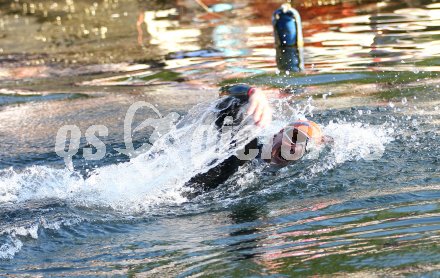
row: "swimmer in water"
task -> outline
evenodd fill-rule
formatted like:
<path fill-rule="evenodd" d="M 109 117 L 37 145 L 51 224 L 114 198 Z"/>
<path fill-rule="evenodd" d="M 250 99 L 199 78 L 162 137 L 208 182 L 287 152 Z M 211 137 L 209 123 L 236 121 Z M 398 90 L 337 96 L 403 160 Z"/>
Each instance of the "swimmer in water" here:
<path fill-rule="evenodd" d="M 257 158 L 270 164 L 271 168 L 278 169 L 299 161 L 311 147 L 331 141 L 331 139 L 324 136 L 319 125 L 312 121 L 304 119 L 291 123 L 274 135 L 269 157 L 261 157 L 263 146 L 256 137 L 245 146 L 244 153 L 249 153 L 249 150 L 259 150 Z M 264 93 L 248 85 L 242 84 L 224 86 L 220 90 L 220 96 L 227 96 L 216 107 L 216 126 L 220 131 L 225 123 L 225 118 L 232 117 L 234 126 L 240 125 L 244 119 L 242 109 L 245 105 L 249 104 L 247 114 L 252 116 L 256 125 L 264 127 L 270 124 L 272 117 L 272 110 Z M 185 184 L 200 192 L 194 194 L 200 193 L 216 187 L 223 183 L 243 165 L 249 160 L 241 160 L 237 155 L 232 155 L 216 166 L 204 173 L 200 173 L 192 178 Z"/>

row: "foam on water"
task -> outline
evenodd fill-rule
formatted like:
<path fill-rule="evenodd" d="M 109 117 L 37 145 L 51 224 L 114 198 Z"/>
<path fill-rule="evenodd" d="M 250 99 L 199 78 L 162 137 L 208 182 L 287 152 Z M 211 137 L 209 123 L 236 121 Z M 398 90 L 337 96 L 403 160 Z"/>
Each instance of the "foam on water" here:
<path fill-rule="evenodd" d="M 205 171 L 221 162 L 221 159 L 227 157 L 247 143 L 258 130 L 243 126 L 244 133 L 249 134 L 249 138 L 239 140 L 237 146 L 232 149 L 229 144 L 219 144 L 212 111 L 213 107 L 207 109 L 206 105 L 201 105 L 194 108 L 184 120 L 172 129 L 172 131 L 155 142 L 154 146 L 145 153 L 126 163 L 110 165 L 98 169 L 92 172 L 89 177 L 85 178 L 78 173 L 63 169 L 55 169 L 44 166 L 34 166 L 19 172 L 9 169 L 0 172 L 0 204 L 25 202 L 51 198 L 59 199 L 75 205 L 84 206 L 103 206 L 129 213 L 138 212 L 163 201 L 180 203 L 187 200 L 181 196 L 180 191 L 185 182 L 198 172 Z"/>
<path fill-rule="evenodd" d="M 191 110 L 187 116 L 166 135 L 162 137 L 145 153 L 126 163 L 110 165 L 98 169 L 85 178 L 78 173 L 65 169 L 55 169 L 44 166 L 34 166 L 18 172 L 13 169 L 0 171 L 0 207 L 11 208 L 25 206 L 27 202 L 43 202 L 48 199 L 65 203 L 70 206 L 75 207 L 98 208 L 111 209 L 119 213 L 128 215 L 149 213 L 155 207 L 162 205 L 179 204 L 188 200 L 180 194 L 189 188 L 184 188 L 184 183 L 197 173 L 206 171 L 220 163 L 222 159 L 228 157 L 241 148 L 258 133 L 258 129 L 245 125 L 240 132 L 250 135 L 245 138 L 234 138 L 238 142 L 232 149 L 229 143 L 219 144 L 213 111 L 216 104 L 202 104 Z M 44 228 L 51 226 L 55 228 L 65 225 L 71 225 L 69 221 L 58 224 L 47 220 L 35 219 L 26 223 L 4 227 L 0 226 L 0 258 L 12 258 L 17 251 L 23 246 L 19 237 L 28 237 L 37 238 L 41 221 L 45 222 Z"/>
<path fill-rule="evenodd" d="M 370 125 L 357 122 L 347 122 L 343 121 L 337 122 L 332 122 L 322 126 L 324 135 L 331 139 L 329 143 L 322 145 L 309 146 L 309 151 L 299 162 L 278 170 L 278 174 L 268 180 L 268 184 L 258 184 L 258 180 L 262 178 L 261 173 L 265 173 L 265 165 L 260 165 L 256 167 L 247 165 L 243 166 L 240 170 L 228 184 L 228 192 L 227 196 L 218 192 L 214 194 L 221 200 L 225 198 L 232 199 L 227 202 L 238 203 L 243 198 L 249 198 L 249 190 L 254 191 L 260 196 L 280 192 L 284 192 L 299 180 L 310 180 L 318 175 L 335 168 L 344 163 L 350 161 L 372 161 L 380 159 L 384 153 L 386 145 L 394 140 L 394 129 L 387 123 L 380 125 Z"/>
<path fill-rule="evenodd" d="M 35 203 L 51 200 L 63 203 L 70 207 L 95 209 L 108 211 L 110 209 L 124 215 L 150 214 L 155 208 L 180 204 L 188 200 L 181 193 L 192 190 L 183 185 L 193 176 L 214 167 L 243 147 L 255 136 L 269 136 L 296 117 L 298 113 L 275 120 L 271 126 L 265 130 L 261 130 L 252 125 L 244 125 L 240 127 L 240 136 L 247 135 L 243 138 L 231 137 L 237 144 L 231 148 L 230 139 L 219 139 L 218 131 L 215 125 L 215 104 L 202 104 L 195 107 L 170 132 L 159 139 L 148 151 L 126 163 L 110 165 L 95 170 L 87 177 L 83 177 L 79 173 L 65 169 L 55 169 L 44 166 L 34 166 L 19 172 L 12 169 L 0 171 L 0 206 L 11 210 L 26 206 L 28 202 Z M 382 154 L 391 137 L 392 130 L 383 126 L 367 126 L 356 123 L 336 123 L 332 122 L 324 127 L 325 134 L 335 139 L 331 147 L 331 153 L 324 159 L 313 165 L 312 173 L 318 173 L 334 167 L 349 160 L 374 159 L 371 150 L 375 154 Z M 24 237 L 38 238 L 38 229 L 58 229 L 62 226 L 73 225 L 83 220 L 77 216 L 66 215 L 61 220 L 49 217 L 33 216 L 32 220 L 21 223 L 0 223 L 0 258 L 7 259 L 13 258 L 23 245 L 20 239 Z M 241 173 L 242 179 L 237 183 L 242 187 L 255 177 L 251 166 L 246 174 Z M 305 112 L 304 107 L 298 107 L 299 114 Z"/>
<path fill-rule="evenodd" d="M 393 141 L 393 137 L 394 129 L 387 124 L 385 124 L 378 126 L 372 126 L 358 122 L 352 123 L 342 122 L 338 123 L 333 121 L 323 128 L 324 134 L 332 138 L 331 149 L 330 154 L 320 163 L 316 164 L 312 169 L 312 173 L 319 173 L 333 168 L 347 161 L 353 161 L 362 160 L 371 161 L 380 159 L 385 151 L 385 145 Z"/>

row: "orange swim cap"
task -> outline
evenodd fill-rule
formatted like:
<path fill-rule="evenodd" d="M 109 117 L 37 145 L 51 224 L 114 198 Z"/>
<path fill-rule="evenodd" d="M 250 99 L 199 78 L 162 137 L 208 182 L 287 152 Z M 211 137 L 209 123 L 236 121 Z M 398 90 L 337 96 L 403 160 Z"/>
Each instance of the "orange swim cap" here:
<path fill-rule="evenodd" d="M 290 126 L 300 131 L 308 137 L 308 139 L 313 140 L 317 143 L 321 142 L 322 134 L 322 130 L 320 126 L 316 123 L 310 120 L 300 120 L 290 124 Z"/>

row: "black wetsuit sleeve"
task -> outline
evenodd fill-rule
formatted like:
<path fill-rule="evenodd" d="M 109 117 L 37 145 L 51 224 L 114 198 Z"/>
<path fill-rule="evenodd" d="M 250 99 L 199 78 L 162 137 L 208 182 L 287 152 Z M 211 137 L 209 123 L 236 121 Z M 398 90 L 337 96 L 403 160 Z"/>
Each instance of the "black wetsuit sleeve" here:
<path fill-rule="evenodd" d="M 192 178 L 186 185 L 194 188 L 196 192 L 193 193 L 197 195 L 201 191 L 205 191 L 216 187 L 223 183 L 232 175 L 246 162 L 239 159 L 234 155 L 232 155 L 216 166 L 206 172 L 198 174 Z M 217 114 L 215 123 L 217 128 L 220 130 L 225 126 L 225 120 L 228 116 L 233 119 L 232 125 L 237 126 L 241 124 L 243 119 L 242 107 L 247 104 L 249 99 L 248 94 L 251 87 L 244 85 L 238 89 L 235 84 L 234 90 L 229 90 L 229 92 L 225 94 L 223 91 L 221 95 L 228 95 L 228 96 L 216 106 L 216 114 Z M 254 139 L 244 147 L 247 154 L 249 149 L 254 149 L 258 148 L 258 143 L 257 139 Z"/>
<path fill-rule="evenodd" d="M 221 129 L 227 116 L 233 118 L 233 125 L 239 125 L 243 121 L 243 117 L 241 109 L 245 105 L 249 102 L 250 95 L 254 92 L 254 88 L 248 85 L 244 84 L 237 84 L 225 86 L 220 89 L 220 96 L 228 96 L 216 106 L 217 111 L 217 117 L 216 124 L 217 128 Z"/>
<path fill-rule="evenodd" d="M 223 161 L 218 165 L 212 168 L 206 172 L 198 174 L 192 178 L 186 185 L 191 187 L 195 190 L 191 193 L 195 196 L 205 191 L 216 188 L 227 180 L 236 172 L 238 171 L 239 167 L 245 164 L 246 162 L 239 159 L 237 156 L 234 155 L 229 157 Z M 254 139 L 249 143 L 245 147 L 245 154 L 248 154 L 250 149 L 258 149 L 258 140 Z M 191 197 L 188 194 L 187 197 Z"/>

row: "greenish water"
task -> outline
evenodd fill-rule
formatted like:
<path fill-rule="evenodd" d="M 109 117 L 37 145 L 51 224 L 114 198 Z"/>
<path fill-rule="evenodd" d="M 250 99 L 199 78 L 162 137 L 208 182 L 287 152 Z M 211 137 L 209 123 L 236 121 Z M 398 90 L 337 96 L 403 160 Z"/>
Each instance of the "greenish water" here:
<path fill-rule="evenodd" d="M 212 7 L 224 11 L 216 15 L 208 14 L 194 1 L 47 1 L 0 1 L 0 275 L 29 276 L 245 277 L 262 276 L 280 277 L 303 276 L 438 276 L 440 257 L 439 237 L 440 219 L 439 125 L 440 121 L 439 68 L 440 5 L 434 1 L 305 1 L 295 6 L 302 15 L 305 41 L 303 72 L 287 72 L 277 68 L 270 20 L 272 13 L 283 1 L 235 1 Z M 266 175 L 257 164 L 244 167 L 219 188 L 189 200 L 182 197 L 184 181 L 209 166 L 196 162 L 215 157 L 215 153 L 195 153 L 195 161 L 189 156 L 191 144 L 198 143 L 191 134 L 204 117 L 209 105 L 217 100 L 219 85 L 245 81 L 267 91 L 275 112 L 275 121 L 264 134 L 283 125 L 300 112 L 321 124 L 325 134 L 334 137 L 335 143 L 319 153 L 318 159 L 309 159 L 289 167 L 275 176 Z M 115 150 L 124 146 L 124 118 L 129 107 L 137 101 L 150 102 L 165 116 L 177 112 L 183 121 L 170 133 L 177 141 L 160 140 L 142 156 L 131 160 Z M 54 151 L 56 134 L 61 126 L 75 124 L 83 135 L 91 125 L 106 125 L 109 135 L 100 137 L 108 148 L 104 159 L 92 163 L 84 160 L 82 151 L 73 157 L 73 170 L 66 168 L 63 161 Z M 138 146 L 147 142 L 153 129 L 133 133 L 133 145 Z M 143 109 L 136 114 L 133 126 L 154 115 L 152 111 Z M 80 148 L 89 146 L 83 137 Z M 210 0 L 209 5 L 222 3 Z"/>

